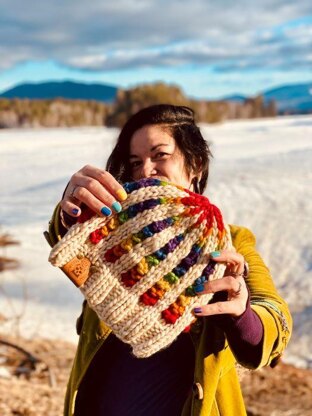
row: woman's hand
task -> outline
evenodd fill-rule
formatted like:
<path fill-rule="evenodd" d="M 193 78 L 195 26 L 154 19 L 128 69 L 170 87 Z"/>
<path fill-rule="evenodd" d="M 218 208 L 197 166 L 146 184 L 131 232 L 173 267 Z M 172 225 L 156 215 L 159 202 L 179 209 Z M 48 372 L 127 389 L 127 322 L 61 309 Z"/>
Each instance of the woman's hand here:
<path fill-rule="evenodd" d="M 86 165 L 72 176 L 63 197 L 61 204 L 62 210 L 73 217 L 78 217 L 81 213 L 80 207 L 82 203 L 98 214 L 107 216 L 111 214 L 112 210 L 116 212 L 121 212 L 121 204 L 117 201 L 123 201 L 128 197 L 125 191 L 122 187 L 110 173 L 104 170 L 88 165 Z"/>
<path fill-rule="evenodd" d="M 227 301 L 217 302 L 194 308 L 194 313 L 198 316 L 206 316 L 220 314 L 227 314 L 238 317 L 245 312 L 248 298 L 248 290 L 244 279 L 245 267 L 244 257 L 240 254 L 233 251 L 223 250 L 224 251 L 211 253 L 211 258 L 217 262 L 226 263 L 227 267 L 223 278 L 207 282 L 199 286 L 196 291 L 198 295 L 213 293 L 224 291 L 228 293 Z"/>

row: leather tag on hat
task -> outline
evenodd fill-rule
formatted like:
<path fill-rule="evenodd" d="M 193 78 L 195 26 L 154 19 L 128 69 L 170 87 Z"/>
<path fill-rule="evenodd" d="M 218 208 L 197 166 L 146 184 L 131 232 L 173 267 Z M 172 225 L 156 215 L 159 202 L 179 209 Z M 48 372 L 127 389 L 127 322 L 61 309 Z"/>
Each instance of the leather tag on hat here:
<path fill-rule="evenodd" d="M 82 286 L 87 279 L 88 279 L 91 263 L 89 259 L 85 257 L 84 257 L 80 259 L 76 257 L 75 257 L 71 260 L 61 268 L 62 270 L 77 287 L 78 287 Z"/>

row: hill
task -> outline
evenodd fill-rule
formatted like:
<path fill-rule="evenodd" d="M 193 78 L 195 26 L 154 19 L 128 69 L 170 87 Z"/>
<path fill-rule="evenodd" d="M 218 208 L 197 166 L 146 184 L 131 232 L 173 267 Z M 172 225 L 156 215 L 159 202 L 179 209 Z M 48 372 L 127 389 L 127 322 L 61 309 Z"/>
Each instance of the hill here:
<path fill-rule="evenodd" d="M 278 112 L 281 113 L 299 114 L 310 113 L 312 112 L 312 83 L 304 83 L 306 84 L 301 84 L 282 86 L 277 88 L 271 89 L 263 93 L 263 96 L 266 102 L 273 100 L 276 102 Z"/>
<path fill-rule="evenodd" d="M 0 97 L 4 98 L 35 99 L 52 99 L 61 98 L 71 100 L 92 100 L 106 103 L 111 102 L 115 99 L 117 92 L 117 87 L 100 84 L 88 84 L 69 81 L 60 82 L 54 81 L 56 82 L 30 83 L 21 84 L 10 89 L 1 94 Z"/>
<path fill-rule="evenodd" d="M 312 83 L 306 83 L 304 84 L 300 84 L 286 85 L 267 90 L 261 93 L 263 97 L 265 104 L 268 104 L 273 101 L 279 114 L 303 114 L 312 113 Z M 237 94 L 223 97 L 223 100 L 229 102 L 243 103 L 248 97 Z"/>
<path fill-rule="evenodd" d="M 241 95 L 237 94 L 233 94 L 235 95 L 232 95 L 224 97 L 223 98 L 224 101 L 236 102 L 240 102 L 241 103 L 245 101 L 248 97 Z"/>

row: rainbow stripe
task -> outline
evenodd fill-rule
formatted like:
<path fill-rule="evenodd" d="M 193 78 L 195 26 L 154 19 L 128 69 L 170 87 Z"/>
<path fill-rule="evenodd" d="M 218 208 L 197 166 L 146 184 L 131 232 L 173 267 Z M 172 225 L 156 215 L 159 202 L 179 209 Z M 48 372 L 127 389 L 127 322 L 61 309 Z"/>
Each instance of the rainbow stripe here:
<path fill-rule="evenodd" d="M 121 274 L 120 279 L 125 288 L 130 289 L 142 280 L 153 267 L 157 267 L 162 261 L 166 259 L 169 253 L 173 253 L 191 230 L 204 223 L 206 224 L 200 237 L 180 263 L 140 296 L 139 303 L 153 307 L 178 282 L 197 261 L 204 246 L 214 229 L 213 224 L 216 220 L 218 232 L 218 240 L 220 245 L 226 233 L 221 213 L 217 207 L 210 203 L 206 197 L 178 187 L 189 195 L 187 197 L 177 198 L 160 198 L 150 199 L 134 204 L 113 217 L 103 226 L 92 232 L 89 236 L 89 241 L 93 244 L 97 244 L 120 226 L 144 211 L 153 209 L 159 205 L 171 203 L 184 205 L 185 208 L 182 213 L 174 217 L 169 217 L 159 221 L 155 221 L 144 227 L 138 232 L 131 235 L 104 253 L 103 259 L 108 263 L 114 263 L 123 256 L 131 252 L 137 244 L 174 225 L 185 217 L 191 217 L 198 216 L 197 220 L 183 233 L 176 236 L 158 250 L 144 257 L 132 268 Z M 209 276 L 214 272 L 215 262 L 211 260 L 198 278 L 167 309 L 162 312 L 162 319 L 169 324 L 174 324 L 184 312 L 186 307 L 190 302 L 190 298 L 196 296 L 195 287 L 203 284 L 209 280 Z M 165 186 L 173 184 L 157 179 L 150 178 L 124 184 L 124 188 L 128 194 L 148 186 Z"/>

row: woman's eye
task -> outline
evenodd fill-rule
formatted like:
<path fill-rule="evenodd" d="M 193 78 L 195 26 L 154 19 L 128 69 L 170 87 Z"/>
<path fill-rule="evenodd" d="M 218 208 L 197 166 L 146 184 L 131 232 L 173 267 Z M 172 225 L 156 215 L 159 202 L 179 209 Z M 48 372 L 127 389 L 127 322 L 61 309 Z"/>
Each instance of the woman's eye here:
<path fill-rule="evenodd" d="M 130 166 L 131 168 L 135 168 L 139 166 L 140 166 L 141 162 L 142 161 L 132 161 L 134 162 L 130 162 Z"/>
<path fill-rule="evenodd" d="M 168 154 L 164 152 L 158 152 L 155 156 L 155 158 L 161 158 L 167 156 Z"/>

